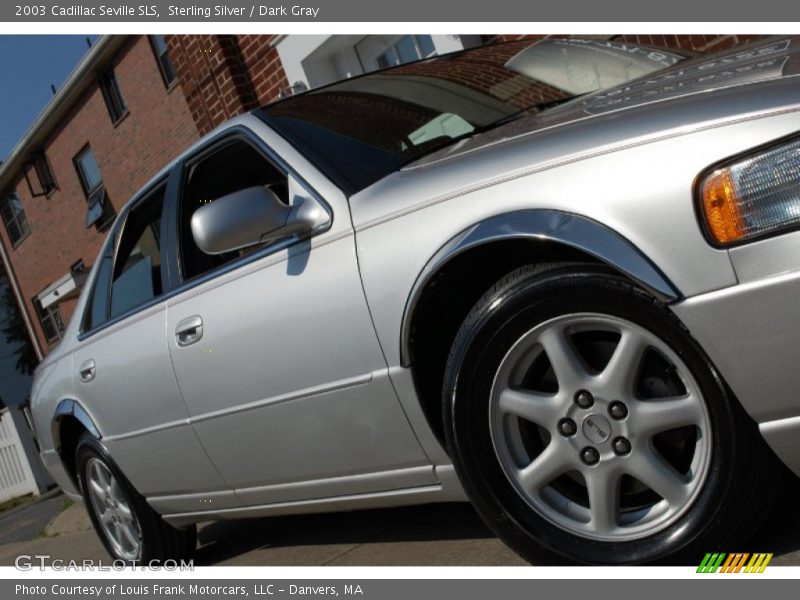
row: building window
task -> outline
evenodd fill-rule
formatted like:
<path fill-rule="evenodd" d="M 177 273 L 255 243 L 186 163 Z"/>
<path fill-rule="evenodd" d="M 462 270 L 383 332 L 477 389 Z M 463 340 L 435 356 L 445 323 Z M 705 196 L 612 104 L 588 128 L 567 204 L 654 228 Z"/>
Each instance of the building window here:
<path fill-rule="evenodd" d="M 103 186 L 103 182 L 99 167 L 90 146 L 86 146 L 75 158 L 74 160 L 83 189 L 87 197 L 99 187 Z"/>
<path fill-rule="evenodd" d="M 43 308 L 39 300 L 34 298 L 33 303 L 48 344 L 60 340 L 65 330 L 65 326 L 60 308 L 57 304 L 50 304 L 47 308 Z"/>
<path fill-rule="evenodd" d="M 86 227 L 95 226 L 98 231 L 102 230 L 113 221 L 115 215 L 112 205 L 108 200 L 99 167 L 90 146 L 86 146 L 73 160 L 83 189 L 87 199 Z"/>
<path fill-rule="evenodd" d="M 37 152 L 31 156 L 30 160 L 25 166 L 24 174 L 30 192 L 33 197 L 50 195 L 57 187 L 49 162 L 44 152 Z M 35 173 L 38 184 L 38 186 L 33 185 L 29 176 L 31 168 Z"/>
<path fill-rule="evenodd" d="M 432 56 L 436 53 L 431 35 L 407 35 L 399 38 L 389 45 L 376 49 L 376 43 L 380 38 L 376 36 L 369 36 L 360 42 L 355 48 L 365 71 L 371 71 L 377 69 L 382 69 L 411 62 Z"/>
<path fill-rule="evenodd" d="M 33 157 L 33 165 L 40 184 L 45 193 L 48 194 L 56 188 L 55 179 L 46 156 L 42 151 Z"/>
<path fill-rule="evenodd" d="M 99 83 L 112 123 L 117 124 L 127 112 L 127 108 L 113 70 L 106 72 L 100 79 Z"/>
<path fill-rule="evenodd" d="M 105 229 L 113 220 L 115 216 L 113 208 L 107 198 L 105 188 L 101 187 L 86 200 L 88 205 L 85 222 L 86 229 L 94 225 L 98 231 Z"/>
<path fill-rule="evenodd" d="M 177 73 L 169 55 L 167 43 L 164 35 L 151 35 L 149 38 L 164 84 L 168 88 L 177 80 Z"/>
<path fill-rule="evenodd" d="M 13 192 L 4 196 L 0 202 L 0 212 L 12 245 L 16 247 L 23 240 L 30 234 L 30 228 L 20 199 L 16 192 Z"/>

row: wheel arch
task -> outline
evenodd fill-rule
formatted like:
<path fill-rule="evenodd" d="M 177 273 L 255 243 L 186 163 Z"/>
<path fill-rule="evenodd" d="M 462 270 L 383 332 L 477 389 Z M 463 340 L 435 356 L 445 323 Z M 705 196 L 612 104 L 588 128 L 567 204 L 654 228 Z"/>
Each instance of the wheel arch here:
<path fill-rule="evenodd" d="M 443 373 L 450 347 L 461 323 L 476 301 L 498 280 L 512 270 L 526 264 L 557 261 L 588 262 L 603 264 L 635 281 L 666 304 L 682 298 L 680 291 L 643 252 L 616 231 L 596 221 L 577 214 L 547 209 L 532 209 L 501 214 L 477 223 L 465 229 L 448 241 L 432 256 L 418 276 L 406 302 L 401 328 L 400 351 L 401 365 L 411 369 L 417 396 L 427 420 L 440 442 L 444 442 L 441 417 L 441 390 Z"/>
<path fill-rule="evenodd" d="M 80 485 L 76 476 L 75 461 L 75 456 L 78 440 L 84 432 L 88 432 L 98 440 L 102 439 L 102 434 L 86 410 L 76 401 L 72 399 L 65 399 L 60 401 L 56 409 L 51 425 L 51 430 L 53 445 L 67 473 L 76 489 L 80 490 Z"/>

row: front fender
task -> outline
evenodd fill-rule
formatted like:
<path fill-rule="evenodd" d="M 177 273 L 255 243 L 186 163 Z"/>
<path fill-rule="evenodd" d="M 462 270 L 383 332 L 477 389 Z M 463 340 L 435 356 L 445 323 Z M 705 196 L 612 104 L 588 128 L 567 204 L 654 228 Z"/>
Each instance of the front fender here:
<path fill-rule="evenodd" d="M 576 214 L 550 209 L 535 209 L 511 212 L 495 216 L 475 224 L 459 233 L 438 250 L 427 263 L 415 281 L 404 310 L 401 332 L 401 364 L 407 368 L 411 362 L 410 342 L 412 316 L 422 293 L 433 276 L 452 259 L 464 252 L 481 245 L 502 240 L 521 239 L 534 239 L 552 241 L 584 252 L 611 266 L 635 280 L 663 302 L 674 302 L 681 298 L 680 292 L 652 262 L 634 245 L 615 231 L 598 222 Z"/>

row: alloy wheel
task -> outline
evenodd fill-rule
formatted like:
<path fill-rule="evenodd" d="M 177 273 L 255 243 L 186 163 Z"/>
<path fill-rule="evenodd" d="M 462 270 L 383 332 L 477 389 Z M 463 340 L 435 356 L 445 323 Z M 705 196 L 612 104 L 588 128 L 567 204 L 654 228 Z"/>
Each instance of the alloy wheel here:
<path fill-rule="evenodd" d="M 141 529 L 135 514 L 132 510 L 130 500 L 120 484 L 106 464 L 98 458 L 90 458 L 86 465 L 87 480 L 89 496 L 99 524 L 104 534 L 114 550 L 118 558 L 129 561 L 138 560 L 141 553 L 142 538 Z"/>
<path fill-rule="evenodd" d="M 702 393 L 688 367 L 666 343 L 650 331 L 626 319 L 604 314 L 578 313 L 550 319 L 524 334 L 504 356 L 495 376 L 489 406 L 489 420 L 493 447 L 504 473 L 521 498 L 546 519 L 572 533 L 597 540 L 621 542 L 648 536 L 671 525 L 685 513 L 699 494 L 709 470 L 712 435 L 709 416 Z"/>

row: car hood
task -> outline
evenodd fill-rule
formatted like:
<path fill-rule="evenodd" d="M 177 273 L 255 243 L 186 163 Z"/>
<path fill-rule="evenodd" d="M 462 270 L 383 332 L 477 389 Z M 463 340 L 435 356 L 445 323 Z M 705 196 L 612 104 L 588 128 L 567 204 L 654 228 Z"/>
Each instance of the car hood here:
<path fill-rule="evenodd" d="M 416 162 L 415 166 L 427 164 L 518 136 L 532 133 L 538 130 L 612 112 L 628 110 L 652 103 L 673 100 L 691 95 L 708 93 L 720 89 L 800 74 L 800 37 L 768 39 L 739 49 L 706 57 L 690 59 L 651 75 L 640 78 L 619 86 L 592 93 L 538 114 L 527 116 L 427 156 Z"/>
<path fill-rule="evenodd" d="M 769 39 L 745 48 L 700 59 L 692 59 L 649 76 L 581 97 L 541 113 L 524 116 L 504 125 L 463 140 L 420 159 L 353 196 L 351 202 L 356 228 L 391 217 L 393 213 L 405 211 L 409 203 L 425 202 L 425 198 L 449 196 L 531 170 L 667 136 L 680 135 L 702 128 L 800 105 L 800 37 Z"/>

